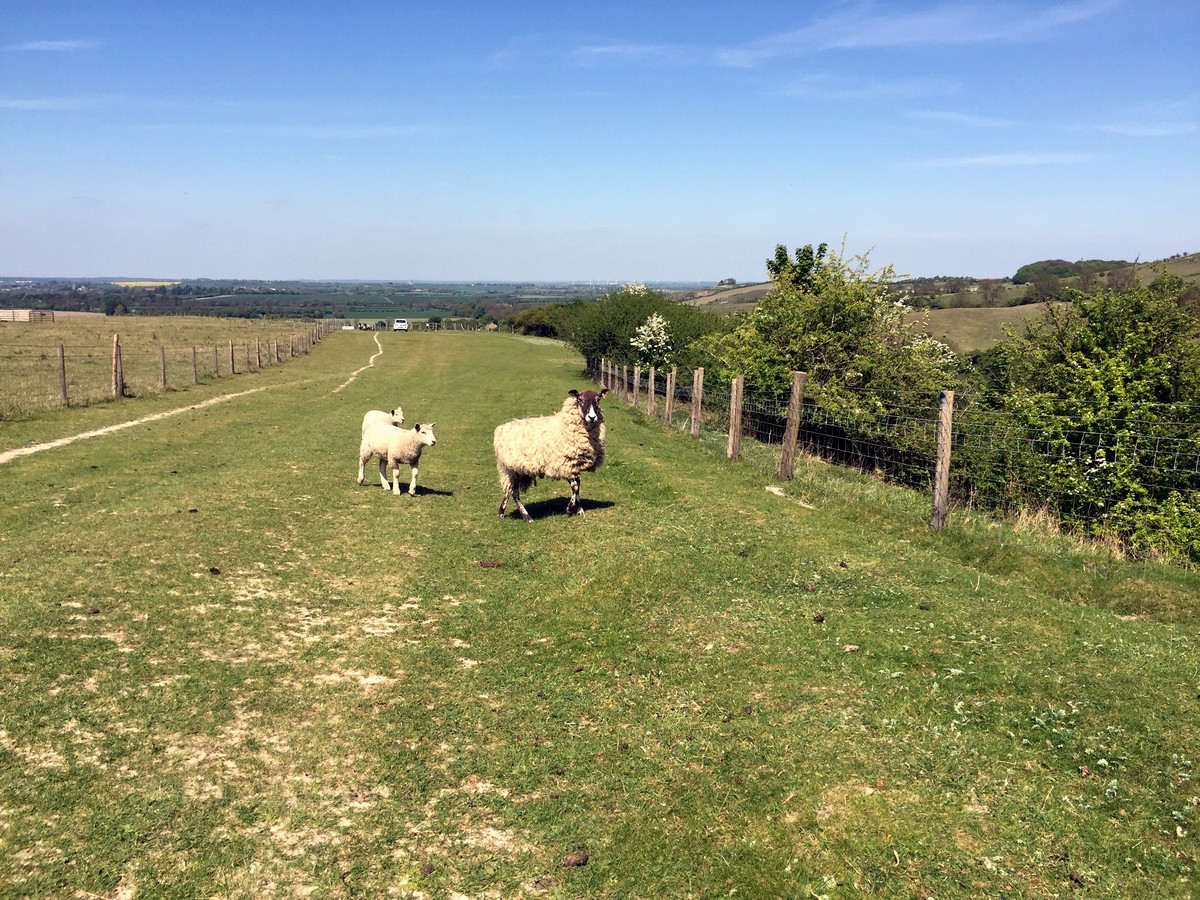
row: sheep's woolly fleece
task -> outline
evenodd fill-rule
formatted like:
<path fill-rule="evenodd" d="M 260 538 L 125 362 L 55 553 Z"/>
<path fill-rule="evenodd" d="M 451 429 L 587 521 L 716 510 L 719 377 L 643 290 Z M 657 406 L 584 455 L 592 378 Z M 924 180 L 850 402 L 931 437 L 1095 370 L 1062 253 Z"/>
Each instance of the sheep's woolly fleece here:
<path fill-rule="evenodd" d="M 365 464 L 373 456 L 379 456 L 379 472 L 382 485 L 387 489 L 387 468 L 393 468 L 393 481 L 391 487 L 394 493 L 399 493 L 399 465 L 404 464 L 410 465 L 412 469 L 409 491 L 410 496 L 415 494 L 419 460 L 425 447 L 436 445 L 436 438 L 432 430 L 434 423 L 423 425 L 419 423 L 411 429 L 399 428 L 386 422 L 373 422 L 364 426 L 359 452 L 358 484 L 363 484 L 365 480 Z"/>
<path fill-rule="evenodd" d="M 588 429 L 580 416 L 576 397 L 568 397 L 556 415 L 514 420 L 503 424 L 495 429 L 494 444 L 502 486 L 512 486 L 522 489 L 534 483 L 537 478 L 570 479 L 585 471 L 593 471 L 603 464 L 605 453 L 605 429 L 602 421 L 594 436 Z"/>

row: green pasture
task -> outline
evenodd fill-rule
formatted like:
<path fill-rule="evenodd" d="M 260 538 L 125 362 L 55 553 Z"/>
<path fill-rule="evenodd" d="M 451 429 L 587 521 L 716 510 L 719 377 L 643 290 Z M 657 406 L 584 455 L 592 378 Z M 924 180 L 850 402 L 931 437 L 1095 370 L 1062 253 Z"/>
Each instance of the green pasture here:
<path fill-rule="evenodd" d="M 334 332 L 293 362 L 179 391 L 0 422 L 0 453 L 165 412 L 172 416 L 0 462 L 0 897 L 851 897 L 1189 897 L 1196 893 L 1200 679 L 1196 572 L 1125 562 L 1033 527 L 1015 528 L 955 511 L 946 532 L 928 531 L 929 499 L 806 459 L 786 485 L 772 477 L 776 449 L 744 444 L 745 462 L 726 462 L 720 435 L 691 436 L 648 419 L 613 395 L 606 399 L 608 462 L 581 482 L 585 515 L 565 517 L 566 485 L 543 481 L 526 497 L 534 523 L 495 516 L 499 498 L 490 439 L 500 421 L 556 411 L 568 389 L 585 387 L 580 359 L 557 342 L 485 333 L 380 333 L 380 357 L 371 332 Z M 437 445 L 422 456 L 416 498 L 355 484 L 361 413 L 400 404 L 410 423 L 436 421 Z"/>
<path fill-rule="evenodd" d="M 1026 323 L 1042 316 L 1045 312 L 1047 304 L 1037 303 L 1018 306 L 933 309 L 910 313 L 908 318 L 918 329 L 943 342 L 956 352 L 961 353 L 990 349 L 1006 337 L 1006 328 L 1019 333 Z"/>
<path fill-rule="evenodd" d="M 69 407 L 83 407 L 111 401 L 114 338 L 119 339 L 126 395 L 143 396 L 161 391 L 164 364 L 167 392 L 190 390 L 195 384 L 231 375 L 231 350 L 233 371 L 240 374 L 285 362 L 302 352 L 302 343 L 318 326 L 311 322 L 281 319 L 250 319 L 213 317 L 59 316 L 52 322 L 0 322 L 0 423 L 36 418 L 61 403 L 59 349 L 61 344 Z"/>

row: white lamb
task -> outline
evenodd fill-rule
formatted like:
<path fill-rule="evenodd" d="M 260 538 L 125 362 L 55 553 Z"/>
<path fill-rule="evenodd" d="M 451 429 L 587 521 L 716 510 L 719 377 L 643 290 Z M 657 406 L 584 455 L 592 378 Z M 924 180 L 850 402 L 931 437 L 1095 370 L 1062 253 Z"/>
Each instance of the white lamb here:
<path fill-rule="evenodd" d="M 364 470 L 366 462 L 374 455 L 379 456 L 379 470 L 382 487 L 388 491 L 387 469 L 393 469 L 393 478 L 389 489 L 396 494 L 400 494 L 399 477 L 399 465 L 406 464 L 411 465 L 411 477 L 408 494 L 415 497 L 419 461 L 424 448 L 434 446 L 437 442 L 433 430 L 435 423 L 417 424 L 411 429 L 401 429 L 385 422 L 373 422 L 364 427 L 359 452 L 358 484 L 364 484 Z"/>
<path fill-rule="evenodd" d="M 513 498 L 522 518 L 527 522 L 533 521 L 521 500 L 520 493 L 534 484 L 538 478 L 565 479 L 572 490 L 566 511 L 569 515 L 582 512 L 579 496 L 581 471 L 594 471 L 603 463 L 605 452 L 605 427 L 599 401 L 608 392 L 606 388 L 600 392 L 571 390 L 560 411 L 554 415 L 510 421 L 495 428 L 494 446 L 500 483 L 503 493 L 497 514 L 503 519 L 509 497 Z"/>
<path fill-rule="evenodd" d="M 404 423 L 404 417 L 402 408 L 398 406 L 389 412 L 382 410 L 370 410 L 364 414 L 362 425 L 362 432 L 364 435 L 369 425 L 375 422 L 381 422 L 398 427 Z"/>

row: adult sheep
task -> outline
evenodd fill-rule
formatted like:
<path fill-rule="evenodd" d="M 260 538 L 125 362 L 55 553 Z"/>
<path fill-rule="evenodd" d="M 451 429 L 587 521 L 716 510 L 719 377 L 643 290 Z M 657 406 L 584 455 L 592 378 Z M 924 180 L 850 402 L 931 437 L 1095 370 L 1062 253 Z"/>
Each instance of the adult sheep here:
<path fill-rule="evenodd" d="M 370 424 L 380 422 L 397 427 L 403 424 L 404 420 L 403 409 L 398 406 L 389 412 L 382 410 L 370 410 L 364 414 L 362 425 L 362 433 L 364 434 Z"/>
<path fill-rule="evenodd" d="M 497 514 L 503 519 L 509 497 L 513 498 L 522 518 L 527 522 L 533 521 L 521 500 L 521 491 L 531 487 L 538 478 L 565 479 L 572 490 L 566 511 L 569 515 L 580 512 L 580 472 L 595 471 L 605 460 L 605 425 L 599 402 L 607 392 L 606 388 L 599 392 L 571 390 L 560 411 L 554 415 L 514 420 L 498 426 L 494 433 L 494 446 L 500 483 L 503 493 Z"/>
<path fill-rule="evenodd" d="M 393 479 L 389 490 L 399 495 L 399 465 L 404 464 L 411 465 L 411 477 L 408 494 L 415 497 L 419 461 L 424 447 L 437 444 L 433 429 L 435 423 L 417 424 L 411 429 L 402 429 L 385 422 L 372 422 L 364 426 L 359 452 L 358 484 L 364 484 L 364 470 L 366 462 L 374 455 L 379 456 L 379 470 L 382 487 L 388 491 L 387 469 L 393 469 Z"/>

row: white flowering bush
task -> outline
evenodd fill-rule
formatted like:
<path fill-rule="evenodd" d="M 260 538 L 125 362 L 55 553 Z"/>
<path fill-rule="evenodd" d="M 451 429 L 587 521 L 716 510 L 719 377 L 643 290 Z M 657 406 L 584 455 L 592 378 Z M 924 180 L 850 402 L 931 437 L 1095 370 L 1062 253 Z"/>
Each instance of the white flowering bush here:
<path fill-rule="evenodd" d="M 636 330 L 630 341 L 640 363 L 661 368 L 669 362 L 673 348 L 668 324 L 666 319 L 658 313 L 653 313 Z"/>

